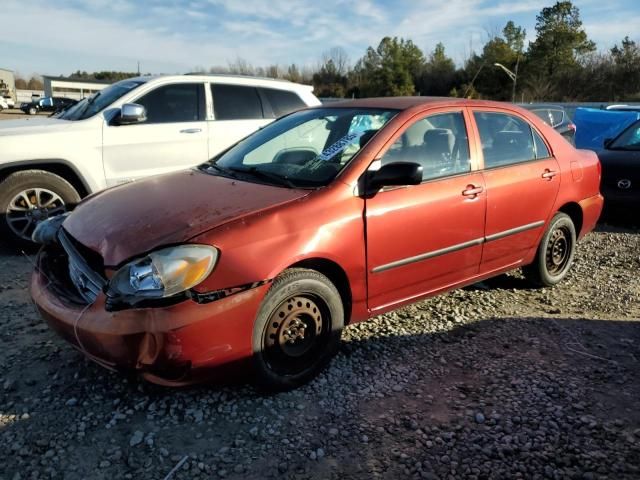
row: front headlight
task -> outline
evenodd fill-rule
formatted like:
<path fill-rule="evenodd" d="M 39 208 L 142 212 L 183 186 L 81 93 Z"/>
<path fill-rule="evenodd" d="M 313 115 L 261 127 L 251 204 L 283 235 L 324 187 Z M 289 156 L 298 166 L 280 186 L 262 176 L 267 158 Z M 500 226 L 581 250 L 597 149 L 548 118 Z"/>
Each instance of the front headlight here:
<path fill-rule="evenodd" d="M 163 298 L 170 297 L 183 292 L 197 285 L 207 278 L 215 266 L 219 253 L 216 248 L 204 245 L 183 245 L 163 249 L 150 253 L 145 257 L 131 262 L 119 269 L 110 282 L 108 295 L 113 296 L 147 298 Z"/>

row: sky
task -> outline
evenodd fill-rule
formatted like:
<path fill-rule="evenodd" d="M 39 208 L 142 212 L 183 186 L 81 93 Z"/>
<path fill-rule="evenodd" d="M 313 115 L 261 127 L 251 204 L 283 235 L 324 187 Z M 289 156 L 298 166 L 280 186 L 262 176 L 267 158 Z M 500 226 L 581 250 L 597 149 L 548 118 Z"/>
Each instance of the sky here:
<path fill-rule="evenodd" d="M 498 33 L 509 19 L 526 28 L 528 41 L 534 40 L 536 16 L 543 7 L 552 5 L 556 1 L 510 0 L 181 0 L 1 0 L 0 68 L 8 68 L 26 76 L 33 74 L 67 75 L 77 70 L 96 71 L 105 70 L 136 71 L 139 60 L 142 73 L 183 73 L 198 67 L 224 66 L 241 58 L 256 66 L 279 64 L 317 65 L 322 53 L 336 46 L 343 47 L 353 63 L 364 54 L 368 46 L 376 46 L 384 35 L 411 38 L 425 53 L 432 51 L 436 43 L 443 42 L 448 54 L 460 65 L 471 51 L 479 51 L 490 33 Z M 576 0 L 588 36 L 597 43 L 599 50 L 607 50 L 627 35 L 640 43 L 640 2 L 636 0 Z"/>

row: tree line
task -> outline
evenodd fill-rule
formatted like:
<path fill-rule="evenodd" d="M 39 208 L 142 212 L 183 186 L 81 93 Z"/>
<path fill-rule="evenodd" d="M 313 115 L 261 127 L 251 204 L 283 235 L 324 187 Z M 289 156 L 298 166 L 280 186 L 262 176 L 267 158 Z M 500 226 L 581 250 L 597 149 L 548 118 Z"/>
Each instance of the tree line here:
<path fill-rule="evenodd" d="M 225 66 L 195 67 L 192 73 L 221 73 L 271 77 L 312 84 L 316 96 L 340 98 L 406 95 L 448 96 L 525 102 L 538 101 L 640 101 L 640 47 L 627 36 L 608 51 L 598 52 L 595 43 L 589 39 L 581 21 L 579 9 L 569 1 L 558 1 L 552 6 L 543 8 L 536 17 L 535 38 L 525 46 L 526 30 L 509 20 L 501 31 L 489 34 L 481 51 L 471 53 L 459 67 L 447 54 L 443 44 L 439 43 L 426 54 L 412 40 L 398 37 L 383 37 L 377 46 L 369 46 L 364 55 L 352 63 L 343 47 L 334 47 L 323 54 L 316 66 L 283 65 L 255 66 L 240 57 Z M 115 81 L 139 75 L 137 73 L 108 71 L 90 73 L 78 71 L 71 74 L 70 78 Z M 34 88 L 36 78 L 16 80 L 16 88 Z"/>
<path fill-rule="evenodd" d="M 552 6 L 543 8 L 536 18 L 535 37 L 525 48 L 526 30 L 509 20 L 500 32 L 490 34 L 481 51 L 473 53 L 459 66 L 447 55 L 444 44 L 439 43 L 426 55 L 412 40 L 396 37 L 383 37 L 376 47 L 370 46 L 362 57 L 352 65 L 343 47 L 335 47 L 324 53 L 316 67 L 280 66 L 255 67 L 243 59 L 239 59 L 225 67 L 212 67 L 207 72 L 265 76 L 312 84 L 318 97 L 357 97 L 403 95 L 449 96 L 525 102 L 538 101 L 640 101 L 640 47 L 627 36 L 607 52 L 597 52 L 595 43 L 589 39 L 581 21 L 579 9 L 569 1 L 558 1 Z M 205 72 L 204 68 L 195 68 L 195 72 Z"/>

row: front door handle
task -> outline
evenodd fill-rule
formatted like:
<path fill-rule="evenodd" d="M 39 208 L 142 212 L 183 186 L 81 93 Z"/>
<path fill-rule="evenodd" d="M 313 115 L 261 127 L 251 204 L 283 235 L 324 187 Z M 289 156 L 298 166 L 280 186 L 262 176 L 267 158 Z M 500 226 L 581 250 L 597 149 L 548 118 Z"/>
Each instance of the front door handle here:
<path fill-rule="evenodd" d="M 544 179 L 550 180 L 557 175 L 557 172 L 549 169 L 545 169 L 541 176 Z"/>
<path fill-rule="evenodd" d="M 188 134 L 197 133 L 201 132 L 203 130 L 200 128 L 190 128 L 186 129 L 180 130 L 180 133 L 184 133 Z"/>
<path fill-rule="evenodd" d="M 473 185 L 468 185 L 464 191 L 462 193 L 463 196 L 471 197 L 475 197 L 484 191 L 482 186 L 477 187 Z"/>

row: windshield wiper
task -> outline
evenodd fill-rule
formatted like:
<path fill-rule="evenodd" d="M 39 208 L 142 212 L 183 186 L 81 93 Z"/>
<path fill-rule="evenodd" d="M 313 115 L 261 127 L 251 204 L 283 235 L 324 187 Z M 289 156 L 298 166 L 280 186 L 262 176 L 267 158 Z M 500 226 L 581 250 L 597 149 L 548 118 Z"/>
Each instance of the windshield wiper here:
<path fill-rule="evenodd" d="M 214 163 L 209 163 L 211 164 L 206 164 L 201 167 L 204 170 L 209 170 L 211 169 L 216 171 L 220 173 L 224 176 L 230 177 L 236 179 L 238 179 L 238 177 L 234 172 L 232 169 L 229 169 L 224 167 L 218 166 L 218 165 Z"/>
<path fill-rule="evenodd" d="M 101 92 L 97 92 L 97 93 L 88 99 L 87 101 L 89 104 L 93 104 L 97 98 L 101 95 Z"/>
<path fill-rule="evenodd" d="M 267 171 L 261 170 L 256 167 L 251 167 L 247 169 L 235 168 L 229 168 L 229 170 L 240 173 L 244 174 L 248 174 L 277 184 L 283 186 L 290 188 L 297 188 L 295 184 L 285 177 L 282 177 L 276 174 Z"/>

